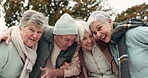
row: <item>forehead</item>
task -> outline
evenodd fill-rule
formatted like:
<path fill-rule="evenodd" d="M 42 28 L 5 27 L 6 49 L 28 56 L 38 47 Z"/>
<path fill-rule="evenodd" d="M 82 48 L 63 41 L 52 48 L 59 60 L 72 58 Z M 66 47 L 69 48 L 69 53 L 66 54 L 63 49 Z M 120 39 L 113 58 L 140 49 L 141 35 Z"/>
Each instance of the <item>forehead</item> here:
<path fill-rule="evenodd" d="M 77 35 L 61 35 L 58 37 L 61 37 L 63 39 L 75 39 Z"/>
<path fill-rule="evenodd" d="M 91 34 L 86 31 L 84 31 L 84 35 L 82 36 L 87 36 Z"/>
<path fill-rule="evenodd" d="M 38 29 L 43 29 L 43 26 L 37 26 L 37 24 L 33 23 L 29 24 L 25 27 L 31 28 Z"/>

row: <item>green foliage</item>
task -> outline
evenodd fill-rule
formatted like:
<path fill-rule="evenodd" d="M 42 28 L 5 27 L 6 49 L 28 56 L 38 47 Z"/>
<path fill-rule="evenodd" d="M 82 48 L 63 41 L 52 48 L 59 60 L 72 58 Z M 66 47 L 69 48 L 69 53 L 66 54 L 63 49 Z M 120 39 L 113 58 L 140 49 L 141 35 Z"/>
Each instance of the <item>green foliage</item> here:
<path fill-rule="evenodd" d="M 45 16 L 49 17 L 49 25 L 55 26 L 54 25 L 55 23 L 63 13 L 68 13 L 74 17 L 75 18 L 81 18 L 86 20 L 91 12 L 98 10 L 107 10 L 105 9 L 101 9 L 103 8 L 103 4 L 105 3 L 102 3 L 108 0 L 103 0 L 97 1 L 99 0 L 6 0 L 5 4 L 3 6 L 6 14 L 5 17 L 5 21 L 7 26 L 9 27 L 17 24 L 15 23 L 20 21 L 19 20 L 24 11 L 29 10 L 27 9 L 32 9 L 43 13 Z"/>
<path fill-rule="evenodd" d="M 144 4 L 134 6 L 130 8 L 129 8 L 125 11 L 124 11 L 120 14 L 118 14 L 115 20 L 117 22 L 121 22 L 127 20 L 125 19 L 134 18 L 145 20 L 148 21 L 148 4 L 142 3 Z"/>

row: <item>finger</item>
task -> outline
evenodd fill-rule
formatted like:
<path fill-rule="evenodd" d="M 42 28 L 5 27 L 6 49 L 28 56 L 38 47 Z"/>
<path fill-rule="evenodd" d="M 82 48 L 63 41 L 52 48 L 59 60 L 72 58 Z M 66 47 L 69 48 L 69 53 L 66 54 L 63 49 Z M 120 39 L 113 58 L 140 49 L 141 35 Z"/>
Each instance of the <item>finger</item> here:
<path fill-rule="evenodd" d="M 9 45 L 10 41 L 11 38 L 9 37 L 7 37 L 6 42 L 5 41 L 6 45 Z"/>
<path fill-rule="evenodd" d="M 53 78 L 49 76 L 48 76 L 45 78 Z"/>
<path fill-rule="evenodd" d="M 46 68 L 44 68 L 40 67 L 40 70 L 44 72 L 46 71 Z"/>
<path fill-rule="evenodd" d="M 65 64 L 67 67 L 71 66 L 69 65 L 71 64 L 66 62 Z"/>
<path fill-rule="evenodd" d="M 49 78 L 51 76 L 47 74 L 49 73 L 45 72 L 47 73 L 43 74 L 41 78 Z"/>
<path fill-rule="evenodd" d="M 42 75 L 42 77 L 40 78 L 46 78 L 46 75 Z"/>

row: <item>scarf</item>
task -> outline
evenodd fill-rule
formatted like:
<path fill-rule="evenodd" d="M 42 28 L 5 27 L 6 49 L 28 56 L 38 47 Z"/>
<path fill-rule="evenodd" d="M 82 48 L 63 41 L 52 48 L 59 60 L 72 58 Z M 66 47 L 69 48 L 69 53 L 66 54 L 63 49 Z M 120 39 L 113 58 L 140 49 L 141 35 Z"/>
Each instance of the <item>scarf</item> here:
<path fill-rule="evenodd" d="M 32 70 L 32 68 L 35 63 L 35 61 L 37 57 L 36 53 L 37 45 L 38 44 L 35 45 L 31 48 L 30 48 L 24 44 L 21 36 L 19 27 L 16 28 L 12 31 L 11 40 L 13 43 L 18 52 L 19 55 L 24 63 L 25 63 L 21 74 L 20 77 L 21 78 L 29 78 L 29 74 Z"/>
<path fill-rule="evenodd" d="M 125 35 L 126 31 L 128 31 L 130 29 L 140 26 L 148 26 L 148 24 L 144 21 L 137 19 L 129 19 L 124 22 L 115 27 L 113 31 L 112 36 L 110 43 L 111 45 L 114 44 L 118 44 L 119 58 L 118 56 L 119 66 L 119 71 L 120 71 L 119 75 L 120 77 L 118 78 L 131 78 L 130 72 L 129 70 L 128 59 L 127 48 L 126 44 Z"/>

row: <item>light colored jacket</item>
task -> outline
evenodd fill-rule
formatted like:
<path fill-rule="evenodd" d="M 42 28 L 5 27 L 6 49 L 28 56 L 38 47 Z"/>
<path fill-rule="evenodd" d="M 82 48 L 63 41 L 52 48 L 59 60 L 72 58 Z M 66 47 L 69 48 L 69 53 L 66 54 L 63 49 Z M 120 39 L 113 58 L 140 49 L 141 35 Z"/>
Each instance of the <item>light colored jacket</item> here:
<path fill-rule="evenodd" d="M 111 68 L 109 62 L 108 64 L 107 60 L 104 55 L 100 50 L 98 46 L 96 45 L 95 45 L 92 51 L 92 53 L 87 51 L 88 50 L 83 49 L 85 63 L 88 71 L 89 78 L 116 78 L 114 74 L 112 74 Z"/>
<path fill-rule="evenodd" d="M 18 54 L 16 49 L 12 42 L 11 41 L 9 45 L 7 45 L 3 42 L 1 42 L 0 45 L 0 78 L 18 78 L 20 75 L 22 71 L 24 63 L 23 65 L 23 63 L 19 55 Z"/>
<path fill-rule="evenodd" d="M 132 78 L 148 78 L 148 73 L 147 75 L 148 69 L 148 37 L 147 39 L 148 35 L 148 27 L 138 27 L 131 29 L 126 32 L 125 35 L 126 39 L 127 51 L 129 59 L 128 62 L 129 60 L 129 66 L 131 77 Z M 110 45 L 110 49 L 116 61 L 117 62 L 118 62 L 117 57 L 118 59 L 118 45 Z"/>
<path fill-rule="evenodd" d="M 129 67 L 131 75 L 132 78 L 148 78 L 148 27 L 138 27 L 131 29 L 127 31 L 126 36 L 126 41 L 127 47 L 129 58 Z"/>

